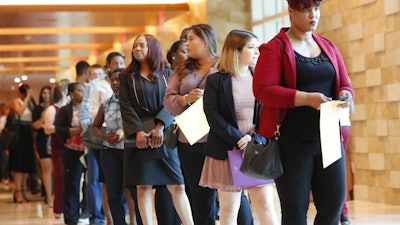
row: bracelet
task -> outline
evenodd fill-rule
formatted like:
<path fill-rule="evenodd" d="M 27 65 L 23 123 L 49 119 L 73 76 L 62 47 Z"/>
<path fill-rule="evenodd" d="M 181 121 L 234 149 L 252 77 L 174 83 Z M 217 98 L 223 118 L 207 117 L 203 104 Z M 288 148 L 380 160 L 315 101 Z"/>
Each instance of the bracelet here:
<path fill-rule="evenodd" d="M 190 102 L 186 100 L 186 98 L 188 95 L 189 94 L 185 94 L 183 97 L 184 101 L 186 102 L 189 107 L 191 104 Z"/>

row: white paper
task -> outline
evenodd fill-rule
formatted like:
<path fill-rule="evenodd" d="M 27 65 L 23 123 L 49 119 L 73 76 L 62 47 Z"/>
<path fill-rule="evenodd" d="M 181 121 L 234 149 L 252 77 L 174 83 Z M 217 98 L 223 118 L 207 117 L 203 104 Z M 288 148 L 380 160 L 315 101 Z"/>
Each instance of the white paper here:
<path fill-rule="evenodd" d="M 351 126 L 350 117 L 350 108 L 348 107 L 344 108 L 341 108 L 339 118 L 341 127 L 342 126 Z"/>
<path fill-rule="evenodd" d="M 329 101 L 321 104 L 320 113 L 320 136 L 321 142 L 322 158 L 323 168 L 326 168 L 333 163 L 342 157 L 341 150 L 341 143 L 339 122 L 339 118 L 341 107 L 338 107 L 338 105 L 343 104 L 343 101 Z"/>
<path fill-rule="evenodd" d="M 203 98 L 200 98 L 193 104 L 187 109 L 175 118 L 175 120 L 183 134 L 184 134 L 190 145 L 192 145 L 205 136 L 209 132 L 210 128 L 207 121 L 203 108 Z"/>

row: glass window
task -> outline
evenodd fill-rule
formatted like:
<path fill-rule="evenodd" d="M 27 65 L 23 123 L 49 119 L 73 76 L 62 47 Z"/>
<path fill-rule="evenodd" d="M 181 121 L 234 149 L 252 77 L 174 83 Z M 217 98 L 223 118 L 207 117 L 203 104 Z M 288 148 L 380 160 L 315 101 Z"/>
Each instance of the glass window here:
<path fill-rule="evenodd" d="M 287 10 L 287 0 L 252 0 L 252 30 L 259 38 L 259 43 L 267 42 L 275 36 L 279 32 L 282 27 L 286 27 L 290 26 L 289 16 Z"/>
<path fill-rule="evenodd" d="M 261 24 L 253 26 L 252 30 L 254 34 L 258 37 L 258 43 L 263 43 L 265 39 L 264 34 L 264 29 L 263 24 Z"/>
<path fill-rule="evenodd" d="M 262 20 L 263 16 L 262 8 L 262 4 L 263 0 L 252 0 L 252 20 L 253 22 L 256 21 Z"/>

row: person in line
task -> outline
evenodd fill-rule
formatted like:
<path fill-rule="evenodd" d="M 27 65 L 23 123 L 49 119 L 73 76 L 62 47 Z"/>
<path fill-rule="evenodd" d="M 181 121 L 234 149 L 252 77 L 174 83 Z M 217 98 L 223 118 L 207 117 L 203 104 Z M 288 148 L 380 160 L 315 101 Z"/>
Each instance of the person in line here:
<path fill-rule="evenodd" d="M 85 86 L 89 83 L 90 79 L 89 78 L 90 74 L 89 71 L 89 67 L 90 67 L 89 63 L 83 60 L 79 61 L 78 61 L 75 66 L 76 70 L 76 77 L 75 81 L 80 83 L 84 85 Z"/>
<path fill-rule="evenodd" d="M 89 221 L 89 217 L 90 215 L 89 210 L 87 204 L 87 173 L 87 169 L 88 168 L 84 167 L 83 177 L 83 181 L 81 185 L 81 189 L 82 197 L 80 204 L 80 215 L 79 222 L 80 222 L 84 223 Z M 82 60 L 77 62 L 75 66 L 76 70 L 76 77 L 75 82 L 81 83 L 85 87 L 87 87 L 90 81 L 89 79 L 90 75 L 90 71 L 89 70 L 90 66 L 88 62 Z M 81 106 L 83 109 L 83 107 L 88 104 L 85 103 L 85 99 L 84 97 L 82 104 L 81 102 Z M 84 154 L 84 160 L 87 166 L 87 158 Z M 85 131 L 85 123 L 81 122 L 81 124 Z M 85 98 L 85 93 L 84 96 Z"/>
<path fill-rule="evenodd" d="M 63 148 L 64 143 L 62 139 L 56 133 L 54 122 L 57 115 L 61 107 L 65 106 L 69 101 L 69 97 L 67 97 L 68 91 L 67 92 L 69 80 L 64 79 L 56 83 L 55 87 L 53 89 L 52 94 L 53 104 L 47 107 L 44 116 L 44 123 L 43 128 L 46 135 L 49 135 L 50 143 L 50 151 L 53 169 L 53 189 L 54 193 L 53 202 L 53 211 L 55 219 L 62 219 L 63 211 L 64 180 L 64 170 L 62 158 Z"/>
<path fill-rule="evenodd" d="M 85 155 L 86 169 L 86 199 L 87 209 L 89 213 L 89 222 L 93 224 L 102 224 L 102 223 L 106 217 L 108 224 L 112 221 L 107 203 L 106 193 L 102 194 L 103 184 L 99 179 L 100 175 L 100 171 L 98 157 L 100 154 L 100 149 L 89 147 L 87 147 L 87 154 Z M 85 86 L 81 107 L 80 118 L 83 132 L 89 131 L 88 129 L 94 119 L 95 113 L 89 109 L 93 108 L 98 109 L 102 99 L 106 99 L 112 95 L 112 91 L 109 84 L 105 80 L 106 75 L 103 67 L 99 64 L 94 64 L 89 67 L 89 84 Z M 104 92 L 93 91 L 96 84 L 104 80 L 106 86 Z M 103 210 L 103 203 L 106 206 Z M 103 196 L 106 198 L 104 202 Z M 101 96 L 105 95 L 105 97 Z"/>
<path fill-rule="evenodd" d="M 253 33 L 245 30 L 232 30 L 227 36 L 224 43 L 217 68 L 220 71 L 207 77 L 204 93 L 204 111 L 210 126 L 210 130 L 204 152 L 206 156 L 199 185 L 207 187 L 218 189 L 220 212 L 220 225 L 232 225 L 237 224 L 238 213 L 240 205 L 242 189 L 234 187 L 227 151 L 234 149 L 240 149 L 245 151 L 247 144 L 251 139 L 250 132 L 254 131 L 253 117 L 255 100 L 252 91 L 252 71 L 257 61 L 259 53 L 258 49 L 257 38 Z M 273 185 L 265 180 L 265 185 L 261 185 L 247 188 L 252 202 L 252 208 L 256 213 L 261 224 L 278 225 L 278 220 L 275 211 L 273 201 Z"/>
<path fill-rule="evenodd" d="M 39 104 L 33 109 L 32 116 L 32 126 L 35 132 L 35 136 L 34 147 L 39 156 L 39 162 L 41 167 L 42 173 L 42 178 L 46 195 L 45 202 L 48 206 L 53 207 L 53 169 L 50 150 L 48 135 L 44 131 L 43 127 L 44 123 L 44 114 L 46 109 L 51 103 L 51 86 L 45 86 L 41 88 L 39 96 Z"/>
<path fill-rule="evenodd" d="M 168 62 L 170 65 L 172 70 L 175 70 L 175 68 L 183 63 L 187 58 L 187 50 L 186 41 L 180 40 L 178 40 L 172 44 L 168 52 L 166 57 Z"/>
<path fill-rule="evenodd" d="M 112 97 L 108 99 L 100 105 L 98 112 L 92 124 L 92 131 L 94 135 L 104 141 L 103 144 L 103 148 L 100 153 L 100 164 L 104 171 L 104 176 L 107 187 L 108 200 L 114 225 L 126 225 L 125 217 L 124 200 L 123 173 L 123 164 L 124 144 L 121 131 L 122 125 L 122 121 L 118 97 L 119 97 L 119 84 L 120 86 L 119 76 L 123 69 L 117 69 L 110 73 L 110 79 L 111 87 L 114 93 Z M 104 122 L 106 123 L 106 132 L 102 132 L 101 128 Z M 130 218 L 132 224 L 136 224 L 136 218 Z"/>
<path fill-rule="evenodd" d="M 203 96 L 203 92 L 205 85 L 206 77 L 218 71 L 215 66 L 218 59 L 217 52 L 217 41 L 214 29 L 209 24 L 195 24 L 189 28 L 187 36 L 187 43 L 188 59 L 181 65 L 177 67 L 168 82 L 168 87 L 164 98 L 163 103 L 170 113 L 174 115 L 178 115 L 188 108 L 188 106 L 196 101 Z M 178 153 L 188 190 L 189 198 L 191 201 L 192 211 L 195 224 L 202 225 L 214 225 L 217 218 L 218 209 L 216 203 L 217 195 L 217 191 L 208 187 L 203 187 L 199 185 L 200 179 L 205 158 L 203 150 L 206 144 L 207 136 L 200 139 L 197 143 L 190 145 L 183 133 L 179 131 L 178 142 Z M 239 210 L 238 224 L 245 225 L 253 224 L 253 220 L 249 203 L 245 195 L 242 193 L 240 212 Z"/>
<path fill-rule="evenodd" d="M 36 104 L 36 103 L 32 96 L 32 88 L 27 84 L 23 84 L 18 88 L 19 92 L 19 97 L 13 99 L 12 106 L 12 110 L 16 125 L 16 133 L 13 138 L 9 147 L 10 153 L 10 169 L 12 173 L 15 189 L 13 199 L 14 203 L 25 203 L 29 201 L 26 191 L 27 187 L 27 179 L 29 174 L 36 174 L 36 159 L 34 151 L 33 142 L 32 115 L 32 111 Z"/>
<path fill-rule="evenodd" d="M 125 67 L 125 55 L 119 52 L 112 52 L 107 55 L 106 60 L 106 71 L 109 77 L 110 77 L 112 72 L 118 69 L 124 69 Z M 128 188 L 124 189 L 125 196 L 125 200 L 128 207 L 129 220 L 131 225 L 137 224 L 136 223 L 136 211 L 139 215 L 139 210 L 135 208 L 135 204 Z M 102 89 L 104 90 L 106 88 L 101 88 L 104 85 L 96 84 L 94 90 L 100 89 L 96 86 L 98 86 Z M 107 193 L 105 186 L 104 185 L 104 189 Z M 89 109 L 89 113 L 91 111 L 90 107 Z M 110 86 L 109 82 L 107 84 Z M 96 108 L 96 112 L 97 114 L 97 110 Z"/>
<path fill-rule="evenodd" d="M 123 220 L 125 224 L 125 215 L 122 216 L 122 212 L 119 204 L 120 202 L 119 196 L 121 196 L 118 189 L 123 188 L 122 179 L 123 170 L 122 172 L 123 160 L 121 160 L 113 154 L 110 155 L 106 149 L 102 149 L 99 153 L 99 162 L 101 171 L 101 175 L 100 175 L 106 183 L 111 185 L 111 190 L 106 189 L 108 197 L 108 201 L 111 214 L 110 219 L 111 217 L 115 224 L 122 224 Z M 125 56 L 119 52 L 110 52 L 106 58 L 106 70 L 109 77 L 107 80 L 107 85 L 109 85 L 114 94 L 114 95 L 104 101 L 98 106 L 102 108 L 105 101 L 110 102 L 114 98 L 115 98 L 118 110 L 115 110 L 119 112 L 119 105 L 118 98 L 119 94 L 113 88 L 119 89 L 119 76 L 116 84 L 113 84 L 112 73 L 118 71 L 117 76 L 125 67 Z M 128 206 L 130 220 L 130 224 L 136 224 L 135 205 L 133 200 L 130 195 L 129 189 L 125 188 L 124 190 L 125 194 L 125 199 Z M 94 87 L 94 91 L 97 92 L 101 90 L 106 90 L 100 82 L 106 82 L 105 78 L 103 81 L 99 81 Z M 99 109 L 93 110 L 94 107 L 89 107 L 89 113 L 98 112 L 94 118 L 98 117 L 100 112 Z M 103 116 L 103 120 L 107 122 L 111 118 L 106 118 Z M 120 175 L 121 180 L 119 180 L 117 175 Z M 120 119 L 120 114 L 119 117 L 112 119 Z M 105 142 L 104 145 L 110 147 Z M 109 125 L 106 129 L 110 129 Z M 113 173 L 109 173 L 109 171 L 113 171 Z M 122 126 L 122 121 L 121 123 L 120 129 Z M 119 166 L 121 171 L 118 170 Z M 98 96 L 104 96 L 103 94 Z M 113 116 L 117 116 L 114 113 Z M 121 152 L 122 156 L 123 152 Z"/>
<path fill-rule="evenodd" d="M 84 154 L 85 147 L 82 142 L 82 128 L 80 124 L 79 114 L 80 112 L 80 106 L 83 96 L 83 84 L 75 82 L 68 85 L 68 94 L 71 98 L 71 102 L 60 109 L 56 116 L 55 123 L 56 134 L 61 137 L 64 144 L 64 147 L 62 155 L 62 159 L 64 167 L 64 193 L 63 200 L 64 222 L 68 225 L 77 225 L 79 220 L 79 209 L 80 204 L 79 200 L 80 194 L 80 182 L 84 167 L 79 158 Z"/>
<path fill-rule="evenodd" d="M 348 105 L 351 103 L 354 95 L 350 80 L 342 57 L 339 51 L 332 42 L 314 33 L 317 27 L 320 16 L 320 6 L 321 0 L 288 0 L 288 9 L 291 26 L 283 29 L 270 41 L 260 46 L 260 56 L 256 65 L 253 81 L 253 91 L 256 99 L 263 104 L 259 122 L 259 133 L 265 137 L 272 138 L 276 129 L 280 108 L 283 112 L 279 143 L 284 174 L 275 180 L 282 211 L 282 225 L 306 225 L 311 190 L 317 212 L 314 223 L 316 225 L 339 225 L 340 214 L 345 196 L 346 188 L 345 162 L 343 157 L 323 170 L 320 136 L 320 108 L 321 104 L 343 96 L 347 96 Z"/>
<path fill-rule="evenodd" d="M 176 150 L 167 150 L 163 142 L 163 135 L 166 127 L 172 122 L 173 118 L 164 107 L 162 103 L 168 80 L 171 71 L 166 67 L 162 55 L 162 51 L 159 42 L 154 36 L 147 34 L 141 34 L 135 38 L 132 50 L 132 61 L 120 77 L 120 106 L 125 134 L 125 138 L 134 138 L 136 142 L 136 147 L 132 149 L 128 149 L 124 150 L 124 174 L 125 186 L 130 187 L 137 186 L 137 201 L 141 217 L 144 225 L 153 225 L 152 216 L 151 191 L 153 185 L 165 185 L 172 196 L 173 204 L 183 224 L 188 225 L 193 224 L 193 221 L 189 202 L 185 193 L 184 182 L 180 165 Z M 172 205 L 170 201 L 157 202 L 157 195 L 156 198 L 156 208 L 157 220 L 159 224 L 166 223 L 166 220 L 159 217 L 159 212 L 168 209 Z M 152 123 L 150 130 L 144 130 L 146 123 Z M 159 152 L 161 157 L 156 157 L 153 151 Z M 135 196 L 134 189 L 130 193 Z"/>
<path fill-rule="evenodd" d="M 9 184 L 10 184 L 9 160 L 9 148 L 8 150 L 9 137 L 10 133 L 7 127 L 7 119 L 10 112 L 11 106 L 10 104 L 2 103 L 0 105 L 0 179 L 4 190 L 8 191 L 10 188 Z M 4 128 L 5 129 L 7 130 L 3 132 Z"/>

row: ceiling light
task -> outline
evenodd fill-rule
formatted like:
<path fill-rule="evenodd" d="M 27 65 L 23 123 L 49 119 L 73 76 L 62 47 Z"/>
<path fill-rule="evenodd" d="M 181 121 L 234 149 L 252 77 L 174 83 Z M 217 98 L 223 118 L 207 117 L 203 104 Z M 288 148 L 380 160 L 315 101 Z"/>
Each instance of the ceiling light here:
<path fill-rule="evenodd" d="M 28 76 L 24 75 L 22 75 L 21 78 L 21 80 L 25 81 L 28 80 Z"/>
<path fill-rule="evenodd" d="M 17 83 L 21 82 L 21 79 L 19 77 L 15 77 L 17 78 L 14 78 L 14 82 Z"/>
<path fill-rule="evenodd" d="M 132 2 L 132 0 L 118 0 L 108 1 L 88 0 L 84 1 L 80 0 L 72 0 L 66 1 L 60 0 L 56 1 L 52 0 L 37 0 L 33 2 L 30 0 L 12 0 L 14 1 L 0 3 L 0 5 L 90 5 L 94 4 L 99 5 L 107 5 L 114 4 L 112 5 L 125 4 L 129 5 L 142 4 L 166 4 L 165 0 L 139 0 Z M 169 4 L 187 3 L 189 1 L 185 0 L 169 0 L 168 3 Z"/>
<path fill-rule="evenodd" d="M 49 82 L 51 83 L 55 83 L 56 81 L 56 79 L 54 78 L 49 78 Z"/>

